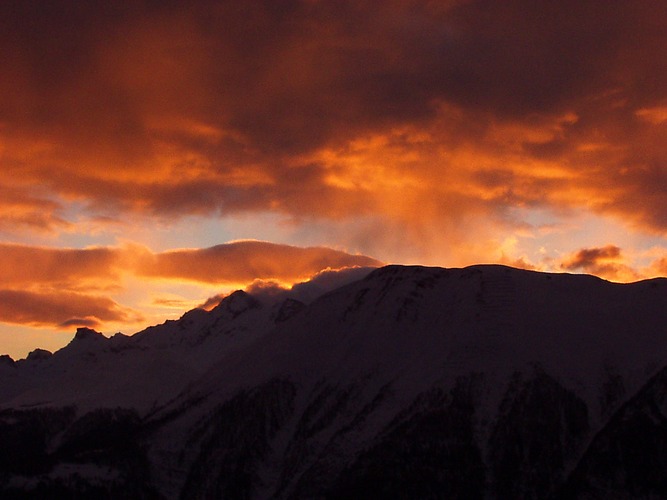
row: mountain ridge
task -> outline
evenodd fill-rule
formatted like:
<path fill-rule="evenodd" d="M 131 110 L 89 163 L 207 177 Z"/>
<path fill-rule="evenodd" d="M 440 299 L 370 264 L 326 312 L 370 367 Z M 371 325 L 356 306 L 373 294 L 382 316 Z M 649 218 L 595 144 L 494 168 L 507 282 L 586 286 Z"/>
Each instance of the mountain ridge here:
<path fill-rule="evenodd" d="M 130 337 L 103 339 L 86 330 L 65 348 L 38 362 L 22 360 L 0 384 L 0 423 L 16 418 L 32 422 L 41 410 L 63 424 L 60 432 L 45 431 L 44 439 L 53 449 L 89 415 L 86 428 L 114 428 L 125 439 L 127 460 L 142 462 L 148 480 L 139 480 L 117 460 L 103 455 L 117 475 L 101 482 L 110 488 L 123 484 L 159 498 L 219 497 L 224 498 L 341 498 L 373 489 L 383 498 L 399 498 L 413 492 L 432 498 L 575 498 L 595 490 L 600 470 L 626 470 L 641 476 L 626 457 L 602 467 L 600 456 L 622 432 L 622 413 L 636 401 L 659 397 L 664 380 L 658 375 L 667 364 L 667 278 L 618 285 L 591 276 L 541 273 L 494 265 L 482 265 L 459 269 L 388 265 L 324 294 L 306 305 L 285 293 L 263 297 L 236 291 L 210 311 L 194 311 Z M 93 480 L 80 471 L 62 475 L 63 466 L 92 464 L 74 452 L 95 435 L 90 432 L 63 451 L 57 464 L 38 473 L 9 474 L 6 491 L 33 491 L 37 484 L 71 489 L 75 476 L 93 490 Z M 620 484 L 628 493 L 667 494 L 661 482 L 644 480 Z M 637 403 L 637 416 L 654 410 L 654 403 Z M 653 467 L 661 466 L 662 455 L 655 451 Z M 0 441 L 13 427 L 8 424 L 0 429 Z"/>

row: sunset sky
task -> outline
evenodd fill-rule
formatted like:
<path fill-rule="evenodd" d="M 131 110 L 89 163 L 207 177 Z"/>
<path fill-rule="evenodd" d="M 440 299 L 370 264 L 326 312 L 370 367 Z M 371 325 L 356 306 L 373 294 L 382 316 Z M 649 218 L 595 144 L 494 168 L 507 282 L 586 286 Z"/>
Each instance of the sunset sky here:
<path fill-rule="evenodd" d="M 0 353 L 22 358 L 36 346 L 54 350 L 68 342 L 77 326 L 129 333 L 181 314 L 211 297 L 262 280 L 287 285 L 309 279 L 320 270 L 399 263 L 457 267 L 477 263 L 498 263 L 546 271 L 587 273 L 622 282 L 667 275 L 667 2 L 662 0 L 352 1 L 150 1 L 6 0 L 0 4 Z"/>

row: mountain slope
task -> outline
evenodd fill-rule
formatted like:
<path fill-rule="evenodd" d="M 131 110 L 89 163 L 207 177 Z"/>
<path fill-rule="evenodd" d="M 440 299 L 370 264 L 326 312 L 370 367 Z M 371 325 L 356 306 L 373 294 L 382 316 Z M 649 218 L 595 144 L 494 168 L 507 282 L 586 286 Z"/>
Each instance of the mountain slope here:
<path fill-rule="evenodd" d="M 499 266 L 476 266 L 460 269 L 389 266 L 326 294 L 307 306 L 288 297 L 261 298 L 237 291 L 209 313 L 198 310 L 130 337 L 106 338 L 82 329 L 68 347 L 52 355 L 0 365 L 0 438 L 15 452 L 21 429 L 42 429 L 22 468 L 4 465 L 0 477 L 5 492 L 18 495 L 39 488 L 78 493 L 125 487 L 146 498 L 342 498 L 374 496 L 380 498 L 516 498 L 577 497 L 615 487 L 622 493 L 660 494 L 664 485 L 649 474 L 625 482 L 602 480 L 612 473 L 619 477 L 635 468 L 663 467 L 667 437 L 658 423 L 656 448 L 639 463 L 631 462 L 632 449 L 612 459 L 601 457 L 626 448 L 643 417 L 661 422 L 663 405 L 659 372 L 667 362 L 667 280 L 659 279 L 625 285 L 613 284 L 590 276 L 542 274 Z M 113 429 L 114 442 L 100 441 L 98 434 Z M 139 480 L 133 470 L 145 470 Z"/>

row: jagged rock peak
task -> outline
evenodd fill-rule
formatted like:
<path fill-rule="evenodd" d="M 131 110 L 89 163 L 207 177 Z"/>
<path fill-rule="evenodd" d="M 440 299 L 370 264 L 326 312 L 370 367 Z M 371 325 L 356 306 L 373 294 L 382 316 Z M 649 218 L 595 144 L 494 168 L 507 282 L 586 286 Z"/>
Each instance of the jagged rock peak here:
<path fill-rule="evenodd" d="M 48 359 L 52 356 L 52 352 L 44 349 L 37 348 L 29 353 L 26 359 L 29 361 L 40 361 Z"/>
<path fill-rule="evenodd" d="M 75 340 L 80 340 L 93 339 L 104 338 L 103 334 L 92 329 L 85 327 L 78 327 L 74 339 Z"/>
<path fill-rule="evenodd" d="M 212 311 L 215 315 L 224 312 L 230 313 L 234 317 L 235 317 L 250 309 L 260 308 L 261 304 L 258 300 L 249 294 L 241 290 L 237 290 L 222 300 Z"/>
<path fill-rule="evenodd" d="M 131 337 L 122 333 L 123 332 L 117 332 L 112 336 L 108 339 L 111 345 L 116 347 L 128 345 L 131 341 Z"/>
<path fill-rule="evenodd" d="M 11 356 L 4 354 L 6 355 L 0 355 L 0 365 L 10 366 L 14 366 L 15 362 Z"/>

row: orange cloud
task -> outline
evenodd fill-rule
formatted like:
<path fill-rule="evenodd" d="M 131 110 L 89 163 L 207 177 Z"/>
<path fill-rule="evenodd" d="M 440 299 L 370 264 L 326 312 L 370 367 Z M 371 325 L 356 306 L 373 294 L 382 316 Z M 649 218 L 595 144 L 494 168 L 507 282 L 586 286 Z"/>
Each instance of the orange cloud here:
<path fill-rule="evenodd" d="M 652 276 L 660 276 L 667 277 L 667 257 L 664 257 L 657 260 L 652 264 L 651 268 L 653 272 Z"/>
<path fill-rule="evenodd" d="M 337 269 L 356 266 L 381 266 L 382 262 L 367 256 L 350 254 L 345 252 L 323 247 L 303 248 L 260 241 L 247 240 L 228 243 L 202 249 L 184 249 L 155 253 L 139 245 L 127 245 L 123 247 L 97 247 L 82 249 L 37 247 L 25 245 L 0 243 L 0 279 L 4 285 L 20 286 L 39 285 L 74 287 L 87 285 L 98 288 L 100 283 L 119 284 L 123 273 L 156 278 L 183 279 L 209 283 L 232 283 L 247 282 L 256 279 L 277 279 L 289 282 L 309 277 L 324 269 Z"/>
<path fill-rule="evenodd" d="M 0 186 L 0 232 L 12 232 L 29 231 L 41 233 L 46 233 L 64 229 L 73 225 L 58 215 L 60 204 L 32 193 L 30 188 L 14 188 L 6 186 Z M 0 174 L 0 181 L 4 176 Z"/>
<path fill-rule="evenodd" d="M 645 120 L 649 122 L 653 125 L 659 125 L 667 121 L 667 106 L 656 106 L 651 108 L 644 108 L 638 109 L 635 113 L 638 117 Z"/>
<path fill-rule="evenodd" d="M 260 279 L 274 279 L 286 282 L 293 282 L 307 278 L 326 268 L 337 269 L 356 266 L 378 267 L 383 264 L 375 259 L 361 255 L 353 255 L 323 247 L 301 248 L 258 241 L 240 241 L 204 249 L 176 250 L 156 254 L 142 263 L 137 271 L 138 274 L 151 277 L 192 280 L 207 283 L 242 283 Z"/>
<path fill-rule="evenodd" d="M 123 254 L 126 250 L 115 248 L 63 249 L 13 244 L 0 243 L 0 281 L 5 286 L 25 286 L 46 285 L 65 288 L 86 286 L 99 287 L 101 283 L 118 282 L 120 270 L 123 263 Z"/>
<path fill-rule="evenodd" d="M 291 2 L 289 8 L 252 4 L 239 8 L 200 0 L 186 7 L 154 5 L 121 9 L 112 16 L 83 6 L 73 10 L 56 1 L 46 14 L 25 6 L 1 12 L 4 22 L 3 53 L 12 56 L 4 72 L 3 112 L 5 155 L 26 178 L 51 190 L 57 198 L 86 200 L 94 210 L 108 213 L 120 208 L 158 214 L 277 209 L 296 215 L 299 209 L 330 218 L 363 209 L 363 195 L 380 187 L 398 192 L 406 178 L 448 179 L 453 170 L 495 172 L 498 189 L 466 179 L 471 198 L 483 201 L 510 193 L 501 205 L 544 199 L 524 194 L 537 184 L 547 201 L 560 202 L 572 183 L 535 182 L 551 170 L 568 179 L 576 172 L 595 174 L 598 163 L 583 165 L 572 155 L 584 136 L 588 145 L 622 138 L 610 112 L 595 118 L 609 103 L 595 98 L 615 86 L 621 89 L 609 97 L 625 115 L 660 124 L 662 90 L 644 87 L 667 73 L 656 47 L 664 39 L 658 30 L 665 15 L 660 3 L 644 2 L 622 8 L 603 2 L 570 2 L 556 6 L 531 2 L 500 4 L 493 2 L 389 2 L 382 5 Z M 414 142 L 401 153 L 403 168 L 395 183 L 383 160 L 356 162 L 352 154 L 344 171 L 333 169 L 326 162 L 294 167 L 290 156 L 308 154 L 406 126 L 431 129 L 438 119 L 438 102 L 453 106 L 461 112 L 460 127 L 443 129 L 426 156 Z M 524 140 L 525 151 L 508 151 L 508 134 L 498 136 L 489 124 L 511 122 L 517 131 L 515 143 Z M 580 121 L 540 132 L 539 119 L 554 116 L 581 116 Z M 473 147 L 465 156 L 447 149 L 462 139 Z M 567 158 L 546 165 L 533 157 Z M 37 150 L 25 151 L 30 143 L 45 145 Z M 641 167 L 628 166 L 641 178 Z"/>
<path fill-rule="evenodd" d="M 0 322 L 17 323 L 62 328 L 72 326 L 98 326 L 104 322 L 136 324 L 142 317 L 131 308 L 117 303 L 111 297 L 123 290 L 125 277 L 139 278 L 140 286 L 150 289 L 153 280 L 164 279 L 179 282 L 188 281 L 204 285 L 233 284 L 241 287 L 257 279 L 275 279 L 288 284 L 309 278 L 324 269 L 338 269 L 359 266 L 378 267 L 382 263 L 372 258 L 319 247 L 302 248 L 256 241 L 240 241 L 203 249 L 174 250 L 157 254 L 139 245 L 128 245 L 121 247 L 101 247 L 82 249 L 60 249 L 13 244 L 0 244 Z M 193 299 L 185 300 L 181 298 L 176 301 L 160 299 L 153 305 L 187 308 L 192 306 Z"/>
<path fill-rule="evenodd" d="M 0 89 L 0 185 L 10 194 L 0 197 L 0 231 L 52 231 L 103 218 L 169 221 L 194 214 L 212 217 L 272 213 L 321 236 L 320 240 L 349 246 L 385 258 L 461 263 L 484 258 L 486 249 L 529 223 L 516 218 L 516 211 L 539 207 L 566 219 L 569 211 L 584 210 L 614 217 L 635 230 L 663 235 L 667 229 L 666 129 L 664 119 L 667 65 L 662 54 L 667 38 L 667 10 L 660 0 L 626 3 L 463 0 L 459 1 L 323 2 L 301 1 L 233 4 L 199 0 L 184 5 L 156 3 L 118 6 L 78 5 L 56 0 L 46 9 L 31 1 L 0 6 L 0 53 L 5 61 Z M 179 275 L 177 263 L 190 257 L 176 253 L 149 259 L 145 273 Z M 74 217 L 67 209 L 74 203 L 80 208 Z M 182 273 L 202 280 L 195 270 Z"/>
<path fill-rule="evenodd" d="M 141 320 L 141 316 L 133 310 L 119 305 L 107 297 L 94 296 L 64 291 L 44 292 L 38 292 L 0 289 L 0 321 L 10 323 L 34 326 L 47 326 L 68 329 L 73 326 L 98 326 L 104 322 L 135 322 Z"/>

